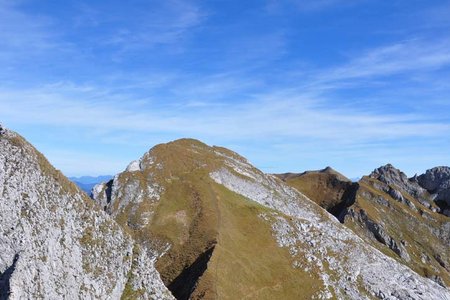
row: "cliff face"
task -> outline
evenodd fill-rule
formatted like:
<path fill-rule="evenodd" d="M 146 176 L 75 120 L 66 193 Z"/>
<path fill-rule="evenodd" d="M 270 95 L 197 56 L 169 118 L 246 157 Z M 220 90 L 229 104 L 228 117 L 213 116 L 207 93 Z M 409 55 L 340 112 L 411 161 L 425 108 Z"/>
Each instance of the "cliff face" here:
<path fill-rule="evenodd" d="M 80 298 L 111 299 L 129 298 L 154 299 L 172 298 L 160 279 L 153 265 L 153 258 L 126 233 L 122 230 L 118 224 L 102 211 L 72 183 L 50 165 L 45 158 L 19 135 L 0 126 L 0 299 L 76 299 Z"/>
<path fill-rule="evenodd" d="M 140 159 L 131 163 L 124 172 L 117 175 L 110 182 L 95 186 L 93 194 L 94 199 L 130 233 L 142 247 L 160 256 L 156 265 L 165 283 L 178 299 L 240 299 L 244 298 L 289 299 L 450 299 L 450 291 L 410 269 L 392 255 L 381 252 L 375 248 L 373 243 L 361 238 L 358 231 L 350 229 L 303 194 L 287 185 L 277 177 L 265 174 L 254 167 L 245 159 L 230 150 L 218 147 L 210 147 L 197 141 L 184 139 L 154 147 Z"/>

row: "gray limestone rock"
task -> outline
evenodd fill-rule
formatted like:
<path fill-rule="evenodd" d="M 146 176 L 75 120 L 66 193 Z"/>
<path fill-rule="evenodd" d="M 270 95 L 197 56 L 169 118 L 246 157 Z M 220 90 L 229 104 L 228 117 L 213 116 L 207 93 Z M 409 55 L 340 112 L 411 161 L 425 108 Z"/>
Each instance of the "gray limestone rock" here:
<path fill-rule="evenodd" d="M 389 195 L 396 200 L 400 202 L 403 202 L 404 200 L 404 198 L 400 192 L 396 190 L 391 188 L 389 191 Z"/>
<path fill-rule="evenodd" d="M 101 211 L 73 184 L 58 171 L 53 168 L 43 156 L 21 137 L 12 131 L 2 129 L 0 140 L 0 298 L 19 299 L 120 299 L 124 292 L 139 291 L 139 299 L 173 299 L 169 292 L 163 284 L 154 266 L 154 258 L 142 251 L 136 254 L 139 247 L 107 214 Z"/>
<path fill-rule="evenodd" d="M 429 191 L 434 191 L 440 189 L 441 186 L 450 180 L 450 167 L 442 166 L 438 167 L 437 167 L 427 170 L 425 174 L 423 174 L 417 177 L 418 182 L 421 186 Z"/>
<path fill-rule="evenodd" d="M 408 177 L 402 172 L 394 167 L 390 164 L 377 168 L 370 175 L 370 177 L 380 180 L 380 181 L 389 185 L 394 185 L 416 198 L 421 198 L 425 192 L 423 188 L 413 180 L 408 179 Z"/>
<path fill-rule="evenodd" d="M 427 170 L 426 173 L 421 175 L 417 177 L 418 182 L 420 185 L 422 187 L 432 194 L 435 201 L 440 201 L 445 202 L 447 206 L 450 206 L 450 167 L 443 166 L 437 167 Z"/>
<path fill-rule="evenodd" d="M 365 225 L 370 233 L 371 232 L 376 240 L 383 244 L 387 246 L 394 252 L 399 256 L 407 261 L 411 260 L 407 251 L 406 251 L 402 242 L 399 243 L 388 234 L 385 230 L 382 225 L 373 221 L 369 219 L 364 210 L 361 210 L 359 218 L 362 224 L 366 224 Z"/>

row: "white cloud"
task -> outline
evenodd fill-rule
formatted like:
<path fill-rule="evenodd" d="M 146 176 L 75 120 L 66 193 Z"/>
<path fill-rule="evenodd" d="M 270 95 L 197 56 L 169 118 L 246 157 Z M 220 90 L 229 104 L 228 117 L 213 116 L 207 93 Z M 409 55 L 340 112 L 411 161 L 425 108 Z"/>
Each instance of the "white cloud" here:
<path fill-rule="evenodd" d="M 76 36 L 74 56 L 60 55 L 58 61 L 53 54 L 68 46 L 63 42 L 69 28 L 56 28 L 50 19 L 27 15 L 8 2 L 0 1 L 0 59 L 6 67 L 13 61 L 23 62 L 24 58 L 35 63 L 34 55 L 41 55 L 46 65 L 53 64 L 57 67 L 67 58 L 68 70 L 81 77 L 73 77 L 74 82 L 66 81 L 49 84 L 48 73 L 43 71 L 37 87 L 27 81 L 28 71 L 14 75 L 25 80 L 14 81 L 14 85 L 0 84 L 0 120 L 11 126 L 26 124 L 30 127 L 67 128 L 80 132 L 88 132 L 99 145 L 117 145 L 136 144 L 150 146 L 151 137 L 178 137 L 187 136 L 236 145 L 250 142 L 285 145 L 288 149 L 308 149 L 301 153 L 313 159 L 320 153 L 336 157 L 367 159 L 369 152 L 380 157 L 395 157 L 399 162 L 408 148 L 398 145 L 408 139 L 418 144 L 442 141 L 442 137 L 450 136 L 450 127 L 448 109 L 435 112 L 423 111 L 420 102 L 407 113 L 402 108 L 408 105 L 408 94 L 422 95 L 425 100 L 432 95 L 434 105 L 449 106 L 448 74 L 439 73 L 450 66 L 450 40 L 437 38 L 404 40 L 358 53 L 347 54 L 343 62 L 333 66 L 314 70 L 310 64 L 303 64 L 299 72 L 289 72 L 290 67 L 274 62 L 289 50 L 289 31 L 243 32 L 212 45 L 200 45 L 214 49 L 214 55 L 207 51 L 204 58 L 196 54 L 186 67 L 169 64 L 163 73 L 148 65 L 134 69 L 134 61 L 110 68 L 102 68 L 111 61 L 103 56 L 122 56 L 133 57 L 133 51 L 148 50 L 149 55 L 159 56 L 157 46 L 164 46 L 167 51 L 182 51 L 186 37 L 201 26 L 208 17 L 202 7 L 192 2 L 180 0 L 153 2 L 148 9 L 137 9 L 133 18 L 125 18 L 117 11 L 104 11 L 98 7 L 84 6 L 84 14 L 72 24 L 78 30 L 94 29 L 92 37 Z M 49 154 L 58 166 L 80 174 L 95 161 L 104 174 L 110 160 L 84 154 L 77 155 L 89 162 L 82 166 L 61 152 Z M 289 4 L 303 11 L 315 11 L 358 1 L 323 0 L 319 1 L 278 1 L 283 8 Z M 341 90 L 362 88 L 372 86 L 370 97 L 365 94 L 350 104 L 346 96 L 338 94 Z M 386 100 L 403 107 L 385 111 L 376 105 L 380 100 L 374 85 L 384 88 Z M 96 48 L 80 69 L 75 61 L 78 55 L 83 55 L 84 43 Z M 80 83 L 85 74 L 98 67 L 100 77 L 91 76 L 88 83 Z M 393 92 L 384 87 L 393 76 L 402 77 L 402 81 L 392 80 Z M 5 78 L 15 73 L 5 67 L 3 73 Z M 206 70 L 196 68 L 197 58 Z M 372 106 L 364 105 L 371 101 L 375 102 Z M 292 144 L 286 145 L 286 141 L 296 141 Z M 428 147 L 423 153 L 432 153 Z M 233 31 L 220 28 L 226 33 Z"/>
<path fill-rule="evenodd" d="M 411 114 L 382 114 L 357 108 L 333 109 L 322 106 L 320 99 L 308 98 L 294 94 L 284 93 L 254 95 L 252 100 L 244 103 L 226 101 L 219 106 L 189 105 L 169 109 L 162 107 L 148 107 L 143 109 L 128 95 L 111 95 L 107 92 L 85 87 L 76 88 L 72 86 L 66 94 L 47 88 L 24 91 L 0 91 L 0 102 L 3 108 L 0 114 L 1 119 L 15 123 L 58 126 L 102 130 L 104 135 L 115 135 L 121 132 L 164 133 L 184 136 L 207 137 L 220 137 L 225 140 L 273 138 L 288 137 L 292 139 L 299 138 L 322 139 L 341 144 L 350 144 L 371 141 L 383 141 L 404 138 L 418 138 L 435 137 L 450 134 L 450 124 L 443 122 L 437 122 L 423 116 Z"/>
<path fill-rule="evenodd" d="M 417 39 L 397 43 L 392 45 L 376 48 L 368 51 L 364 54 L 354 59 L 350 59 L 350 63 L 320 72 L 318 76 L 318 81 L 327 82 L 370 78 L 401 74 L 409 74 L 416 71 L 424 72 L 437 70 L 450 65 L 450 40 L 442 40 L 438 41 L 432 40 L 421 40 Z"/>
<path fill-rule="evenodd" d="M 363 2 L 360 0 L 268 0 L 266 6 L 267 10 L 272 13 L 276 13 L 281 10 L 288 9 L 294 9 L 305 12 L 315 12 L 320 11 L 334 7 L 338 5 L 343 6 L 348 5 L 352 5 L 356 3 Z"/>
<path fill-rule="evenodd" d="M 112 25 L 113 30 L 102 38 L 100 42 L 110 46 L 115 45 L 120 47 L 122 51 L 126 51 L 142 49 L 147 49 L 156 46 L 169 44 L 173 46 L 179 47 L 184 37 L 188 34 L 190 30 L 200 25 L 207 17 L 207 13 L 197 5 L 189 1 L 172 0 L 168 1 L 156 2 L 139 10 L 133 10 L 134 18 L 125 20 L 117 19 Z M 99 20 L 103 15 L 97 11 Z M 106 28 L 112 24 L 104 24 L 105 29 Z"/>

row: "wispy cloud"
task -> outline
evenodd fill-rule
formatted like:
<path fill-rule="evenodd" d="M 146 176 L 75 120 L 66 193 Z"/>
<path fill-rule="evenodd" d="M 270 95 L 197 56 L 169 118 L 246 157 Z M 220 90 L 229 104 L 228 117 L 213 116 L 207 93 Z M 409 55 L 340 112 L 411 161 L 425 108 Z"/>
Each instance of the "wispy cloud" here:
<path fill-rule="evenodd" d="M 1 42 L 0 51 L 0 58 L 4 58 L 5 63 L 15 60 L 23 59 L 25 55 L 35 56 L 59 46 L 54 41 L 54 33 L 50 31 L 51 20 L 45 17 L 33 16 L 28 15 L 20 11 L 12 1 L 0 1 L 0 38 Z"/>
<path fill-rule="evenodd" d="M 180 136 L 190 136 L 206 138 L 219 137 L 224 140 L 255 139 L 266 137 L 274 139 L 284 137 L 322 139 L 342 144 L 349 144 L 366 141 L 389 140 L 410 137 L 434 137 L 450 133 L 450 124 L 436 122 L 426 116 L 397 114 L 380 115 L 356 108 L 338 109 L 331 109 L 320 105 L 320 100 L 306 98 L 293 94 L 254 95 L 252 99 L 242 103 L 236 102 L 232 105 L 228 102 L 216 107 L 188 104 L 181 108 L 147 107 L 145 111 L 140 111 L 129 95 L 117 95 L 110 97 L 103 92 L 90 88 L 81 87 L 77 90 L 72 87 L 70 93 L 62 94 L 47 88 L 25 91 L 0 91 L 0 101 L 5 107 L 1 113 L 2 118 L 14 122 L 59 126 L 71 126 L 75 128 L 94 129 L 101 129 L 108 135 L 123 131 L 139 131 L 151 134 L 164 133 Z"/>
<path fill-rule="evenodd" d="M 273 9 L 272 14 L 261 13 L 261 3 L 250 6 L 239 4 L 232 5 L 178 0 L 141 2 L 137 4 L 87 2 L 74 4 L 77 13 L 58 14 L 60 8 L 53 7 L 38 15 L 32 13 L 27 1 L 16 3 L 0 0 L 0 58 L 3 68 L 0 72 L 0 120 L 11 127 L 22 126 L 32 132 L 36 128 L 49 129 L 48 143 L 41 148 L 56 160 L 61 168 L 79 173 L 95 164 L 99 173 L 109 172 L 108 162 L 111 158 L 124 164 L 155 143 L 175 138 L 188 136 L 223 145 L 230 145 L 262 164 L 290 167 L 287 157 L 300 160 L 308 169 L 310 162 L 323 163 L 328 157 L 344 166 L 354 159 L 361 164 L 376 157 L 383 161 L 393 157 L 399 161 L 411 159 L 423 152 L 439 159 L 450 141 L 442 138 L 450 135 L 449 113 L 450 37 L 447 31 L 440 34 L 423 35 L 406 30 L 379 39 L 367 32 L 352 33 L 362 40 L 347 46 L 337 39 L 348 39 L 346 23 L 334 19 L 331 25 L 308 34 L 309 26 L 323 23 L 323 19 L 312 19 L 335 8 L 345 18 L 344 9 L 365 0 L 269 1 L 268 10 Z M 63 143 L 76 145 L 79 158 L 92 161 L 84 165 L 65 159 L 68 149 Z M 88 152 L 127 148 L 137 146 L 139 152 L 115 153 L 104 159 Z M 439 11 L 429 13 L 434 16 L 434 26 L 445 26 Z M 86 151 L 85 143 L 96 146 Z M 335 41 L 333 33 L 340 34 Z M 380 29 L 393 29 L 381 25 Z"/>
<path fill-rule="evenodd" d="M 327 71 L 327 75 L 322 74 L 323 80 L 343 80 L 374 77 L 381 76 L 387 76 L 415 71 L 424 71 L 437 70 L 450 64 L 450 40 L 443 40 L 439 41 L 431 40 L 426 41 L 420 40 L 410 40 L 370 50 L 362 56 L 352 60 L 346 65 Z"/>
<path fill-rule="evenodd" d="M 352 5 L 359 2 L 363 2 L 360 0 L 268 0 L 266 5 L 266 9 L 270 12 L 279 12 L 286 9 L 293 9 L 309 13 L 321 11 L 339 5 L 341 6 Z"/>
<path fill-rule="evenodd" d="M 120 18 L 107 24 L 101 24 L 96 26 L 111 26 L 112 30 L 100 42 L 110 46 L 115 45 L 120 47 L 124 51 L 143 49 L 147 49 L 155 46 L 168 44 L 178 46 L 188 32 L 193 28 L 200 25 L 207 17 L 207 13 L 197 5 L 189 1 L 172 0 L 154 3 L 141 8 L 137 8 L 131 12 L 134 16 L 131 20 L 127 18 L 122 20 Z M 102 19 L 102 14 L 97 11 L 98 14 L 97 19 Z M 116 14 L 121 12 L 113 12 Z"/>
<path fill-rule="evenodd" d="M 436 98 L 437 92 L 450 91 L 447 81 L 448 74 L 446 72 L 450 66 L 450 39 L 412 39 L 373 48 L 358 53 L 354 52 L 345 54 L 343 62 L 322 68 L 291 69 L 279 75 L 289 78 L 292 90 L 304 95 L 308 94 L 312 96 L 328 97 L 340 90 L 353 90 L 372 87 L 371 94 L 363 96 L 369 100 L 380 92 L 390 91 L 391 96 L 400 97 L 410 94 L 420 95 L 429 98 Z"/>

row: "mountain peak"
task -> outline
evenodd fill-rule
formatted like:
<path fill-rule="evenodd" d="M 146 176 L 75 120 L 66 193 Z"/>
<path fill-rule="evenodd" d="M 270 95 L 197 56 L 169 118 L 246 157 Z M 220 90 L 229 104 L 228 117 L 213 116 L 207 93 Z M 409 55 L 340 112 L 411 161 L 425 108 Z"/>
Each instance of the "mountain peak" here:
<path fill-rule="evenodd" d="M 336 172 L 332 167 L 329 166 L 325 167 L 325 168 L 320 171 L 322 172 Z"/>
<path fill-rule="evenodd" d="M 368 177 L 376 179 L 388 185 L 392 185 L 406 192 L 414 197 L 418 198 L 422 198 L 425 192 L 425 191 L 414 179 L 409 179 L 406 174 L 389 163 L 376 169 Z"/>
<path fill-rule="evenodd" d="M 371 173 L 371 177 L 376 177 L 377 175 L 396 174 L 402 174 L 402 173 L 398 168 L 394 167 L 391 163 L 388 163 L 384 165 L 377 168 Z"/>
<path fill-rule="evenodd" d="M 400 170 L 394 167 L 392 164 L 389 163 L 376 169 L 369 175 L 369 177 L 377 179 L 387 184 L 406 183 L 408 180 L 408 178 L 405 173 L 404 173 Z"/>
<path fill-rule="evenodd" d="M 182 139 L 152 147 L 139 161 L 139 171 L 126 171 L 116 175 L 110 182 L 96 187 L 93 197 L 130 233 L 159 254 L 157 268 L 163 280 L 176 297 L 181 299 L 225 296 L 233 298 L 241 298 L 255 290 L 261 290 L 260 298 L 312 298 L 316 297 L 358 298 L 358 283 L 371 293 L 378 292 L 380 287 L 372 286 L 373 282 L 382 282 L 383 291 L 403 289 L 403 293 L 412 295 L 415 286 L 424 284 L 423 278 L 393 261 L 387 261 L 385 256 L 364 244 L 355 235 L 303 194 L 285 184 L 283 180 L 302 180 L 306 183 L 314 182 L 310 193 L 322 193 L 321 201 L 328 205 L 328 210 L 337 212 L 352 204 L 347 202 L 358 187 L 331 168 L 310 172 L 279 180 L 260 171 L 238 154 L 225 148 L 207 145 L 193 139 Z M 411 286 L 403 287 L 382 271 L 394 263 L 396 272 L 408 272 L 415 282 Z M 386 268 L 368 267 L 358 278 L 347 280 L 346 274 L 354 274 L 360 263 L 358 259 L 362 261 L 375 260 Z M 345 253 L 352 258 L 341 262 L 341 258 L 333 258 L 332 262 L 320 254 L 328 251 Z M 282 289 L 284 294 L 265 288 L 278 279 L 281 286 L 293 285 L 295 289 Z M 329 277 L 321 261 L 329 261 L 340 275 Z M 318 276 L 315 282 L 324 282 L 309 292 L 299 286 L 314 284 L 309 276 Z M 433 283 L 427 283 L 430 293 L 434 293 Z M 137 162 L 133 162 L 128 169 L 137 168 Z M 338 189 L 331 200 L 329 192 Z M 268 267 L 271 271 L 270 277 L 264 275 Z M 239 277 L 229 275 L 241 272 Z M 313 275 L 309 270 L 318 270 Z"/>
<path fill-rule="evenodd" d="M 206 144 L 201 141 L 197 139 L 191 138 L 180 138 L 175 140 L 174 140 L 167 143 L 167 144 L 171 144 L 183 146 L 207 146 Z"/>

